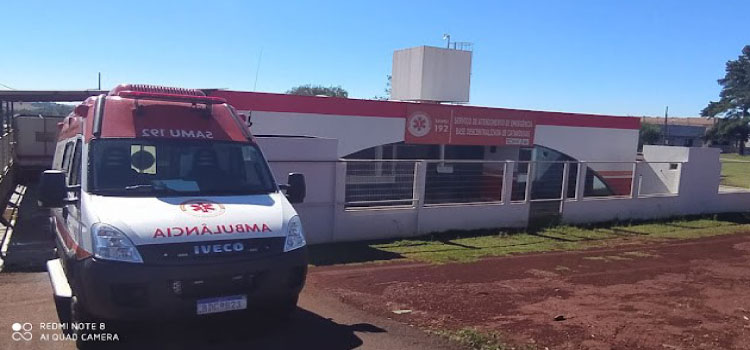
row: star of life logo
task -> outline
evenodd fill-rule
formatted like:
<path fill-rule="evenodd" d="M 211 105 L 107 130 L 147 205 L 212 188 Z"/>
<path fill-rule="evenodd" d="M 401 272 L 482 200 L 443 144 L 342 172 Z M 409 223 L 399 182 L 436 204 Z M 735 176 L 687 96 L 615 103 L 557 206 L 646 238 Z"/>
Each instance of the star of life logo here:
<path fill-rule="evenodd" d="M 422 137 L 426 135 L 430 132 L 431 128 L 431 121 L 428 115 L 424 113 L 420 112 L 416 112 L 410 116 L 407 120 L 407 129 L 412 136 L 418 137 Z"/>
<path fill-rule="evenodd" d="M 195 216 L 202 217 L 212 217 L 222 215 L 225 211 L 225 207 L 221 204 L 209 200 L 203 199 L 193 199 L 184 202 L 180 204 L 180 208 L 184 213 Z"/>

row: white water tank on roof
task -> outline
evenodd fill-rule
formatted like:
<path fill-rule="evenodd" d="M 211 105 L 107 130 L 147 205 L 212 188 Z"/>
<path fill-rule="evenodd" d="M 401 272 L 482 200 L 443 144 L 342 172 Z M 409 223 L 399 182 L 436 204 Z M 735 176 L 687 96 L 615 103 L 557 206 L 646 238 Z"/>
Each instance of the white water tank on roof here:
<path fill-rule="evenodd" d="M 391 100 L 416 101 L 449 102 L 464 103 L 469 102 L 470 81 L 472 52 L 467 50 L 451 49 L 426 46 L 421 46 L 394 51 L 391 84 Z"/>

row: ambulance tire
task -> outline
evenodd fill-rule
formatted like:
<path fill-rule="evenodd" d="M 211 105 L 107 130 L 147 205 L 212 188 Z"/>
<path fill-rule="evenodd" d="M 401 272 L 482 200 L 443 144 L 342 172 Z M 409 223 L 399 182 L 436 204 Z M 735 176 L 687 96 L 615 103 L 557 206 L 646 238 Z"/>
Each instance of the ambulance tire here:
<path fill-rule="evenodd" d="M 93 322 L 91 317 L 84 309 L 78 301 L 77 296 L 73 296 L 70 300 L 70 318 L 71 326 L 75 323 L 86 323 Z M 77 349 L 97 349 L 96 342 L 84 341 L 83 338 L 87 335 L 89 331 L 84 329 L 73 329 L 72 331 L 76 336 L 76 345 Z"/>

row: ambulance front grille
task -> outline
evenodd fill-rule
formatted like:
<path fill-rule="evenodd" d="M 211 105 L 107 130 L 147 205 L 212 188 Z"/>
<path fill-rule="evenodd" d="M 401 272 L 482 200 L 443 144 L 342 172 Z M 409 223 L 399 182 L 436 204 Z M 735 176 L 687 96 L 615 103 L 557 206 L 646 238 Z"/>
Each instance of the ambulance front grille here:
<path fill-rule="evenodd" d="M 167 265 L 188 264 L 206 264 L 259 259 L 282 253 L 285 241 L 285 237 L 274 237 L 270 238 L 262 238 L 181 243 L 145 245 L 137 246 L 145 264 Z"/>

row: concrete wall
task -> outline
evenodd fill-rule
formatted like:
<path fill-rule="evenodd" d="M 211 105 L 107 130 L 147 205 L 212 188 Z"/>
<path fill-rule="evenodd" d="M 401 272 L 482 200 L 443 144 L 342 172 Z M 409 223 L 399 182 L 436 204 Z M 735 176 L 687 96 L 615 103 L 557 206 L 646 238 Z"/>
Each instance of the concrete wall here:
<path fill-rule="evenodd" d="M 710 148 L 657 146 L 644 146 L 644 156 L 647 161 L 672 162 L 681 162 L 676 170 L 664 169 L 663 165 L 668 167 L 669 163 L 661 164 L 639 163 L 636 174 L 643 175 L 641 197 L 613 199 L 607 198 L 586 198 L 579 200 L 566 200 L 563 212 L 563 222 L 575 224 L 619 220 L 664 218 L 674 216 L 728 212 L 750 211 L 750 193 L 719 193 L 720 170 L 719 149 Z M 661 185 L 654 184 L 662 180 Z M 653 192 L 659 192 L 657 197 Z"/>
<path fill-rule="evenodd" d="M 337 141 L 330 139 L 260 137 L 258 141 L 266 156 L 277 180 L 284 183 L 288 172 L 300 172 L 306 175 L 308 192 L 305 202 L 295 206 L 302 220 L 310 244 L 330 242 L 413 237 L 419 235 L 450 230 L 465 230 L 499 228 L 522 228 L 528 224 L 531 206 L 528 201 L 518 203 L 509 201 L 512 179 L 511 172 L 503 180 L 503 202 L 497 203 L 438 205 L 423 206 L 426 167 L 424 161 L 417 164 L 415 178 L 416 202 L 412 205 L 383 208 L 347 208 L 345 201 L 346 177 L 346 162 L 337 161 Z M 722 193 L 718 192 L 720 168 L 718 149 L 647 146 L 643 153 L 647 159 L 666 163 L 637 163 L 633 191 L 641 196 L 612 198 L 578 197 L 563 201 L 561 218 L 563 223 L 576 224 L 619 220 L 650 219 L 695 214 L 746 211 L 750 210 L 750 192 Z M 669 169 L 669 163 L 678 163 L 677 169 Z M 510 170 L 515 163 L 508 163 Z M 583 193 L 580 186 L 577 193 Z"/>
<path fill-rule="evenodd" d="M 286 183 L 288 174 L 294 172 L 305 174 L 307 192 L 305 201 L 294 205 L 302 221 L 308 242 L 312 244 L 333 241 L 333 235 L 336 183 L 336 157 L 337 141 L 332 139 L 288 137 L 258 137 L 257 140 L 278 183 Z"/>

